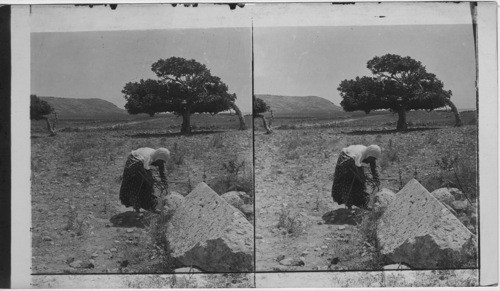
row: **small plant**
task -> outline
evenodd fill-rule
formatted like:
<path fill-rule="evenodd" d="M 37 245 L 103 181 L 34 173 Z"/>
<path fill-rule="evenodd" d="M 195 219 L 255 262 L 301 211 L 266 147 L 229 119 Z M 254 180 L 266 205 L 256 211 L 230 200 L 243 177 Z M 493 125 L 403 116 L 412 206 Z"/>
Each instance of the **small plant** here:
<path fill-rule="evenodd" d="M 75 232 L 77 236 L 82 236 L 88 228 L 89 227 L 88 222 L 84 219 L 79 219 L 77 218 L 75 222 L 76 222 L 75 227 Z"/>
<path fill-rule="evenodd" d="M 167 168 L 168 172 L 173 171 L 174 165 L 179 166 L 185 164 L 185 159 L 186 151 L 178 146 L 177 141 L 176 143 L 175 141 L 170 160 L 167 165 Z"/>
<path fill-rule="evenodd" d="M 67 231 L 69 231 L 73 229 L 75 225 L 76 220 L 78 216 L 77 210 L 75 206 L 69 205 L 69 211 L 67 215 L 68 219 L 65 227 L 63 228 Z"/>
<path fill-rule="evenodd" d="M 212 146 L 215 148 L 220 148 L 224 147 L 223 139 L 223 135 L 219 134 L 217 134 L 213 136 L 212 141 Z"/>
<path fill-rule="evenodd" d="M 154 186 L 160 190 L 160 196 L 158 200 L 159 216 L 151 221 L 149 229 L 149 233 L 151 241 L 150 247 L 154 258 L 159 258 L 161 272 L 171 272 L 174 268 L 174 260 L 171 256 L 171 249 L 167 238 L 168 230 L 167 224 L 174 214 L 174 210 L 165 210 L 165 197 L 168 192 L 168 184 L 159 181 L 155 179 L 154 182 Z"/>
<path fill-rule="evenodd" d="M 253 178 L 251 172 L 246 171 L 246 165 L 245 161 L 238 161 L 237 157 L 234 157 L 227 162 L 222 162 L 222 168 L 226 172 L 224 174 L 212 180 L 209 185 L 213 190 L 219 194 L 223 194 L 227 192 L 234 191 L 242 191 L 248 193 L 253 190 Z"/>
<path fill-rule="evenodd" d="M 365 243 L 368 247 L 372 254 L 372 259 L 370 262 L 370 269 L 376 270 L 381 269 L 384 264 L 385 264 L 384 259 L 380 251 L 381 249 L 377 235 L 377 230 L 378 222 L 383 213 L 382 211 L 371 210 L 373 211 L 365 211 L 362 216 L 362 222 L 358 225 L 358 229 L 363 236 Z"/>
<path fill-rule="evenodd" d="M 80 137 L 72 141 L 70 145 L 68 146 L 66 154 L 70 162 L 79 163 L 85 161 L 87 157 L 86 151 L 90 149 L 94 148 L 98 145 L 94 138 L 93 139 L 92 135 L 87 135 L 87 138 Z"/>
<path fill-rule="evenodd" d="M 225 170 L 231 175 L 238 176 L 239 173 L 242 168 L 244 168 L 245 164 L 245 161 L 238 162 L 236 159 L 232 159 L 227 162 L 228 163 L 223 163 L 222 165 Z"/>
<path fill-rule="evenodd" d="M 287 234 L 298 236 L 302 231 L 302 225 L 297 215 L 292 215 L 285 205 L 283 205 L 280 211 L 278 219 L 278 222 L 276 226 L 279 229 L 285 230 Z"/>
<path fill-rule="evenodd" d="M 399 153 L 399 149 L 394 143 L 392 139 L 390 139 L 388 145 L 388 147 L 383 151 L 384 159 L 390 162 L 399 162 L 400 160 Z"/>
<path fill-rule="evenodd" d="M 315 203 L 315 207 L 312 209 L 315 211 L 320 211 L 320 198 L 319 193 L 316 197 Z"/>
<path fill-rule="evenodd" d="M 464 194 L 471 205 L 477 197 L 477 171 L 476 164 L 477 163 L 465 160 L 457 154 L 453 155 L 449 154 L 434 161 L 440 170 L 440 172 L 425 181 L 425 186 L 431 191 L 441 187 L 455 187 L 460 189 Z"/>
<path fill-rule="evenodd" d="M 436 146 L 435 145 L 439 144 L 439 136 L 435 134 L 431 134 L 433 133 L 429 134 L 428 133 L 426 143 L 430 145 Z"/>

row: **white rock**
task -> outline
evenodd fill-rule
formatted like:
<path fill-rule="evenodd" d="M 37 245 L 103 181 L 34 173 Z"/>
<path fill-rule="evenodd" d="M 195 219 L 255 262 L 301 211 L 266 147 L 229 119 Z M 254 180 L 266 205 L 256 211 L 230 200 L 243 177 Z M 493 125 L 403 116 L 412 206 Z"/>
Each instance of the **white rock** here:
<path fill-rule="evenodd" d="M 253 227 L 241 212 L 233 207 L 204 183 L 200 183 L 185 199 L 181 207 L 177 209 L 169 223 L 167 236 L 172 250 L 172 256 L 187 266 L 195 266 L 205 271 L 218 272 L 249 272 L 253 270 L 254 236 Z"/>
<path fill-rule="evenodd" d="M 444 203 L 448 205 L 450 205 L 455 201 L 455 197 L 451 194 L 448 188 L 441 188 L 434 190 L 431 194 L 438 200 L 442 203 Z"/>
<path fill-rule="evenodd" d="M 413 178 L 402 190 L 398 192 L 395 199 L 386 210 L 379 221 L 377 234 L 381 248 L 381 253 L 389 257 L 392 261 L 404 263 L 414 268 L 422 269 L 447 268 L 476 267 L 475 257 L 477 253 L 477 245 L 476 238 L 450 211 Z"/>
<path fill-rule="evenodd" d="M 373 210 L 376 211 L 385 211 L 386 208 L 392 203 L 395 198 L 395 193 L 388 189 L 384 188 L 373 196 Z"/>

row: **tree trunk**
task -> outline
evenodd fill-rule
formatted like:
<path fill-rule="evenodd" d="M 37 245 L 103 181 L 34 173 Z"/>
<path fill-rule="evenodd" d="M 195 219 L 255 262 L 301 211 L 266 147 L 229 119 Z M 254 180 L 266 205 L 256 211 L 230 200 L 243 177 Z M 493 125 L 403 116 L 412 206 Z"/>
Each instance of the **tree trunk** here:
<path fill-rule="evenodd" d="M 181 128 L 181 134 L 190 134 L 191 132 L 190 119 L 191 113 L 187 110 L 185 111 L 184 111 L 182 115 L 183 117 L 183 122 Z"/>
<path fill-rule="evenodd" d="M 408 127 L 406 120 L 406 111 L 404 108 L 400 108 L 398 111 L 398 116 L 399 116 L 397 124 L 397 130 L 398 132 L 407 131 Z"/>
<path fill-rule="evenodd" d="M 463 125 L 462 122 L 460 115 L 456 107 L 452 101 L 450 99 L 446 98 L 446 105 L 448 105 L 451 109 L 455 117 L 455 126 L 458 127 L 462 126 Z"/>
<path fill-rule="evenodd" d="M 264 115 L 258 114 L 256 115 L 254 115 L 254 117 L 261 118 L 263 122 L 263 125 L 266 130 L 266 134 L 268 134 L 272 133 L 272 131 L 269 127 L 265 118 Z"/>
<path fill-rule="evenodd" d="M 239 119 L 240 125 L 239 131 L 240 130 L 246 130 L 247 128 L 244 118 L 240 110 L 234 102 L 232 104 L 231 102 L 231 107 L 236 113 Z"/>
<path fill-rule="evenodd" d="M 56 134 L 56 133 L 48 117 L 44 117 L 44 118 L 46 121 L 48 131 L 50 132 L 50 136 L 55 136 Z"/>

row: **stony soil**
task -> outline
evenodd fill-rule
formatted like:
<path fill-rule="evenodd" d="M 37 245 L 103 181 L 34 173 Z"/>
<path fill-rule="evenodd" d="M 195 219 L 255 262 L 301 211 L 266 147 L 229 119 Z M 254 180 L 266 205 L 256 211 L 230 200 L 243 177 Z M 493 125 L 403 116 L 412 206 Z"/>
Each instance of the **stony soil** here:
<path fill-rule="evenodd" d="M 167 134 L 163 130 L 145 132 L 133 130 L 109 131 L 60 132 L 56 137 L 49 137 L 43 132 L 34 132 L 31 141 L 32 154 L 31 171 L 32 191 L 31 195 L 32 211 L 32 273 L 37 274 L 88 273 L 151 273 L 162 272 L 160 265 L 161 259 L 153 252 L 149 227 L 114 227 L 109 219 L 115 215 L 132 211 L 122 206 L 119 200 L 119 192 L 124 164 L 131 150 L 145 146 L 154 148 L 162 146 L 171 149 L 173 160 L 167 168 L 169 172 L 170 190 L 186 195 L 198 183 L 204 180 L 209 182 L 228 175 L 222 164 L 232 160 L 246 163 L 239 174 L 243 177 L 252 177 L 252 130 L 243 131 L 229 130 L 215 133 L 186 136 Z M 145 217 L 152 216 L 146 212 Z"/>
<path fill-rule="evenodd" d="M 429 188 L 441 186 L 431 178 L 444 171 L 437 166 L 436 161 L 452 153 L 457 154 L 464 160 L 475 162 L 476 126 L 452 127 L 444 127 L 426 130 L 411 131 L 407 133 L 396 133 L 390 130 L 380 131 L 380 126 L 343 127 L 328 127 L 316 126 L 292 130 L 275 130 L 273 134 L 267 135 L 261 131 L 255 133 L 256 231 L 256 265 L 258 271 L 278 271 L 293 270 L 297 271 L 324 270 L 368 270 L 379 269 L 384 264 L 377 255 L 374 247 L 366 239 L 367 233 L 361 221 L 366 212 L 360 210 L 350 219 L 331 224 L 326 223 L 322 216 L 333 211 L 338 215 L 345 214 L 344 207 L 334 203 L 331 197 L 331 188 L 335 165 L 341 149 L 351 144 L 377 144 L 381 146 L 384 153 L 379 165 L 379 172 L 382 179 L 381 187 L 388 188 L 396 192 L 412 178 L 416 178 Z M 280 227 L 280 218 L 296 222 L 291 226 Z"/>

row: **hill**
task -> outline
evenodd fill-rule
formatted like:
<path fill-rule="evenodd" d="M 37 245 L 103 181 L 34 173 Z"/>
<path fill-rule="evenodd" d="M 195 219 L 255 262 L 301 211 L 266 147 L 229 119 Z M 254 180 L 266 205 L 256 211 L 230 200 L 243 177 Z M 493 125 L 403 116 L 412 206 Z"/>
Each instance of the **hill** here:
<path fill-rule="evenodd" d="M 108 101 L 96 98 L 84 99 L 71 98 L 53 97 L 40 97 L 41 99 L 49 103 L 56 111 L 59 118 L 64 119 L 131 119 L 137 117 L 130 115 L 123 109 L 118 108 L 116 105 Z"/>
<path fill-rule="evenodd" d="M 342 108 L 321 97 L 315 96 L 289 96 L 267 95 L 256 95 L 256 97 L 260 98 L 270 106 L 275 115 L 288 116 L 305 116 L 328 115 L 344 115 L 345 113 Z"/>

